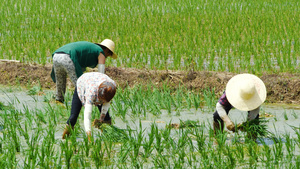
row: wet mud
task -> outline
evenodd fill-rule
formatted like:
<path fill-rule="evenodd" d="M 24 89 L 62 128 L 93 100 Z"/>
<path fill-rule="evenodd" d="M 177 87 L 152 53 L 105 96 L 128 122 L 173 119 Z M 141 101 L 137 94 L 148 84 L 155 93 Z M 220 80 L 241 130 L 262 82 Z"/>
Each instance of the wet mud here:
<path fill-rule="evenodd" d="M 131 68 L 107 67 L 106 70 L 106 74 L 116 81 L 119 87 L 123 88 L 130 87 L 137 85 L 144 85 L 151 84 L 158 87 L 166 85 L 175 90 L 180 86 L 196 92 L 200 92 L 206 88 L 213 88 L 218 96 L 221 95 L 228 81 L 236 73 L 224 72 L 200 71 L 182 71 L 160 70 L 137 69 Z M 42 88 L 55 90 L 55 85 L 50 76 L 52 65 L 27 64 L 15 62 L 0 62 L 0 84 L 12 86 L 20 85 L 25 86 L 31 85 L 32 86 L 40 84 Z M 277 74 L 267 73 L 262 73 L 258 75 L 265 83 L 267 90 L 267 103 L 275 103 L 300 104 L 300 73 L 281 73 Z M 69 79 L 67 85 L 71 88 L 73 87 Z M 95 69 L 89 69 L 86 71 L 98 71 Z"/>

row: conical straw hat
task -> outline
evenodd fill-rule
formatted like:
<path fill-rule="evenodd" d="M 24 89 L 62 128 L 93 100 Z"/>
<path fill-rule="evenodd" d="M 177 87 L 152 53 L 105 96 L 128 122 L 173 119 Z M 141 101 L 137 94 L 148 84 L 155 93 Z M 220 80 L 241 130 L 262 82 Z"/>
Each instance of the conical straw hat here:
<path fill-rule="evenodd" d="M 240 110 L 244 111 L 248 111 L 256 109 L 258 107 L 265 101 L 266 97 L 266 89 L 265 85 L 261 79 L 256 76 L 252 74 L 238 74 L 230 79 L 227 84 L 226 87 L 226 96 L 230 104 L 234 107 Z"/>
<path fill-rule="evenodd" d="M 117 56 L 114 51 L 115 49 L 115 44 L 112 40 L 108 39 L 105 39 L 99 44 L 106 47 L 113 53 L 111 57 L 114 59 L 118 58 L 117 57 Z"/>

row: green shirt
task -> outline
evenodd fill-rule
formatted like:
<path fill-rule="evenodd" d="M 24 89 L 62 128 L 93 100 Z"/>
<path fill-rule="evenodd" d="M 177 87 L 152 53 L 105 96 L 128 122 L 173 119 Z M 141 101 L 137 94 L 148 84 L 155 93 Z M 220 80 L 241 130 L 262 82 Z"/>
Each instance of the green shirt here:
<path fill-rule="evenodd" d="M 80 42 L 75 42 L 67 44 L 61 47 L 55 51 L 52 55 L 52 58 L 54 54 L 58 52 L 62 52 L 70 55 L 70 57 L 73 62 L 75 66 L 76 72 L 77 77 L 80 77 L 83 73 L 82 69 L 84 69 L 87 67 L 95 68 L 97 66 L 98 62 L 98 57 L 101 52 L 104 56 L 104 52 L 102 48 L 98 45 L 90 42 L 84 41 L 78 41 Z M 56 82 L 54 71 L 54 68 L 52 68 L 51 76 L 53 81 Z"/>

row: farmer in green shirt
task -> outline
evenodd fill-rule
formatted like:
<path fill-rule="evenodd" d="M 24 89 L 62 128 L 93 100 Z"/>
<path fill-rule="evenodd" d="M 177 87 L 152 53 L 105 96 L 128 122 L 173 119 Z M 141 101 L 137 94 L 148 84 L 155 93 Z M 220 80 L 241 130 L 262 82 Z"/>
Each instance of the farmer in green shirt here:
<path fill-rule="evenodd" d="M 51 74 L 52 79 L 56 84 L 56 101 L 63 103 L 64 101 L 64 96 L 66 89 L 66 76 L 68 75 L 75 87 L 77 80 L 83 73 L 87 67 L 95 68 L 98 64 L 98 71 L 105 74 L 105 62 L 106 58 L 110 56 L 115 59 L 117 58 L 117 55 L 114 53 L 115 45 L 113 41 L 109 39 L 104 39 L 100 44 L 96 43 L 86 42 L 88 41 L 82 41 L 70 43 L 63 46 L 58 49 L 52 54 L 53 60 L 53 66 Z"/>

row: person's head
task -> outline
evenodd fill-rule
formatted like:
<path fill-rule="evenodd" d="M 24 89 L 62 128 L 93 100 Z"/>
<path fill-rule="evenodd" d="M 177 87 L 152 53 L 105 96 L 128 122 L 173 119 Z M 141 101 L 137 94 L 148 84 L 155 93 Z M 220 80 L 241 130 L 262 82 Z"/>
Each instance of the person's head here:
<path fill-rule="evenodd" d="M 265 101 L 266 97 L 266 88 L 262 80 L 256 76 L 252 74 L 248 74 L 244 73 L 246 74 L 239 74 L 233 77 L 228 81 L 225 92 L 226 92 L 226 96 L 230 104 L 234 107 L 240 110 L 245 111 L 249 111 L 253 110 L 257 108 Z"/>
<path fill-rule="evenodd" d="M 110 102 L 112 98 L 113 98 L 116 92 L 116 87 L 113 83 L 105 81 L 106 82 L 101 83 L 99 86 L 99 90 L 98 99 L 103 101 L 104 102 Z"/>
<path fill-rule="evenodd" d="M 108 39 L 103 40 L 100 44 L 97 43 L 103 50 L 105 54 L 105 57 L 109 57 L 109 56 L 113 58 L 114 59 L 118 58 L 117 57 L 117 56 L 114 52 L 115 48 L 115 44 L 112 40 Z"/>

